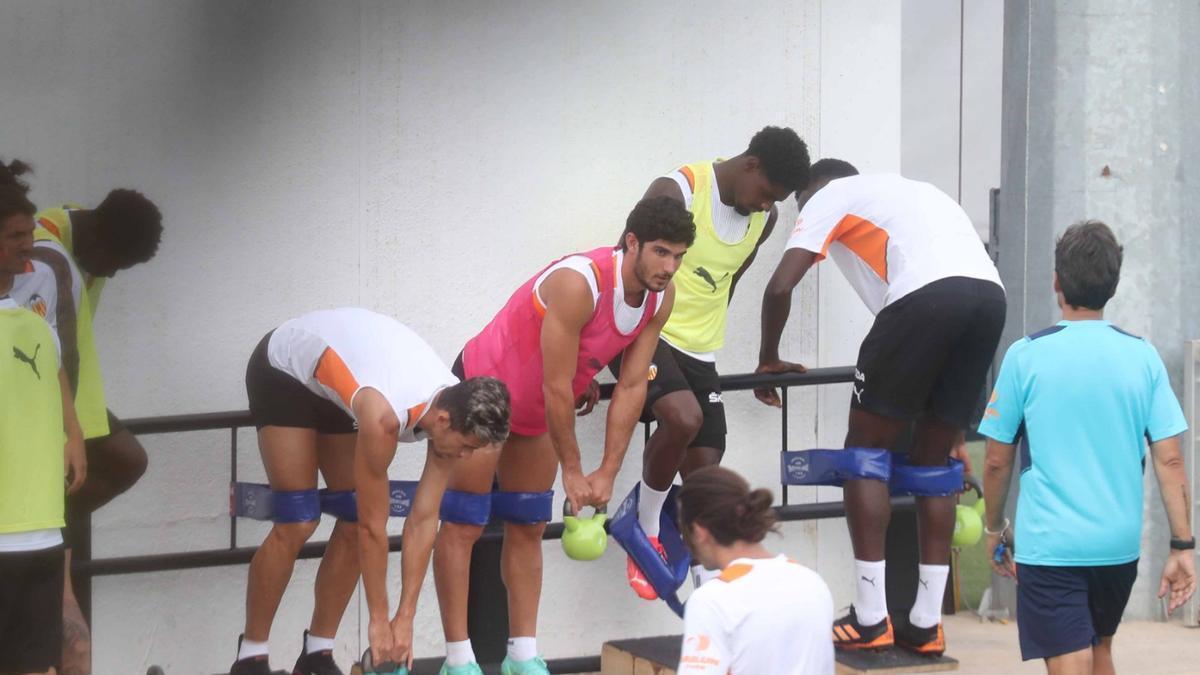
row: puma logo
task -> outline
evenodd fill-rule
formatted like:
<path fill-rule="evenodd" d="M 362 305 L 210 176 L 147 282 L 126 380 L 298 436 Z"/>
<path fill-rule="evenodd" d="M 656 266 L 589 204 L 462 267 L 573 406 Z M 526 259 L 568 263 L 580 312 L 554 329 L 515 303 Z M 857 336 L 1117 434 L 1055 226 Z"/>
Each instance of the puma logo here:
<path fill-rule="evenodd" d="M 693 273 L 701 278 L 710 285 L 713 293 L 715 293 L 718 289 L 717 283 L 723 280 L 730 275 L 727 271 L 719 280 L 714 278 L 710 272 L 702 266 L 700 266 L 695 269 Z"/>
<path fill-rule="evenodd" d="M 589 359 L 588 364 L 591 367 L 597 370 L 602 369 L 604 365 L 596 358 L 593 357 Z"/>
<path fill-rule="evenodd" d="M 927 590 L 929 590 L 928 583 L 928 581 L 923 579 L 919 579 L 919 583 Z"/>
<path fill-rule="evenodd" d="M 856 398 L 858 403 L 861 405 L 862 401 L 861 402 L 861 397 L 865 389 L 854 386 L 852 390 L 854 395 Z"/>
<path fill-rule="evenodd" d="M 29 365 L 33 371 L 36 377 L 40 380 L 40 373 L 37 366 L 36 360 L 40 350 L 40 342 L 36 347 L 33 357 L 30 357 L 19 348 L 13 345 L 13 357 Z"/>
<path fill-rule="evenodd" d="M 865 581 L 869 583 L 874 587 L 876 585 L 875 582 L 875 578 L 868 578 L 864 576 L 860 576 L 861 580 Z"/>

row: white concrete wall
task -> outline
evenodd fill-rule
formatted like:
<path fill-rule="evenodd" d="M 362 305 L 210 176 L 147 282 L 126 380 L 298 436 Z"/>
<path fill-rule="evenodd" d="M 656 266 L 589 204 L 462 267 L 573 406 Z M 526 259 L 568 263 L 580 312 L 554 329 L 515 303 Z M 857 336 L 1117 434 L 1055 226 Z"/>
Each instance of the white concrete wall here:
<path fill-rule="evenodd" d="M 843 156 L 866 170 L 900 170 L 901 26 L 899 2 L 818 0 L 691 4 L 500 2 L 357 3 L 112 0 L 99 3 L 24 0 L 0 7 L 0 155 L 34 161 L 36 201 L 96 200 L 113 186 L 137 186 L 158 202 L 165 216 L 165 240 L 155 261 L 118 276 L 107 289 L 97 328 L 110 405 L 125 417 L 244 408 L 244 360 L 263 333 L 285 319 L 313 308 L 357 304 L 392 314 L 417 329 L 448 361 L 523 279 L 554 255 L 614 241 L 627 213 L 652 178 L 682 162 L 740 152 L 754 131 L 766 124 L 792 125 L 809 141 L 814 156 Z M 215 672 L 229 664 L 241 625 L 245 567 L 101 578 L 95 584 L 95 672 L 131 672 L 157 662 L 172 672 Z M 222 547 L 226 541 L 227 433 L 145 437 L 152 464 L 141 484 L 97 516 L 96 554 L 104 556 Z M 569 561 L 549 542 L 540 646 L 549 657 L 597 653 L 603 639 L 678 631 L 678 623 L 663 605 L 638 602 L 624 585 L 624 557 L 614 546 L 603 560 L 586 565 Z M 851 363 L 870 318 L 834 268 L 824 265 L 801 289 L 783 353 L 813 366 Z M 728 463 L 761 485 L 777 482 L 778 416 L 743 392 L 726 395 L 731 430 Z M 726 373 L 749 371 L 756 359 L 759 294 L 781 251 L 795 207 L 784 205 L 780 228 L 740 287 L 721 364 Z M 844 521 L 788 525 L 776 546 L 825 574 L 843 606 L 851 597 Z M 848 387 L 795 391 L 789 437 L 794 447 L 841 444 Z M 308 618 L 315 562 L 299 563 L 272 637 L 275 666 L 289 666 Z M 431 582 L 416 626 L 419 656 L 440 654 L 441 634 Z M 339 658 L 347 662 L 364 644 L 356 599 L 340 634 Z M 598 461 L 602 417 L 596 414 L 579 425 L 587 462 Z M 245 480 L 263 476 L 251 433 L 243 433 L 240 467 Z M 641 473 L 637 440 L 617 486 L 622 495 Z M 421 458 L 414 448 L 395 461 L 394 476 L 415 476 Z M 256 545 L 266 526 L 243 522 L 239 545 Z M 837 498 L 837 490 L 794 490 L 793 501 Z M 398 556 L 392 556 L 393 599 L 398 591 Z"/>

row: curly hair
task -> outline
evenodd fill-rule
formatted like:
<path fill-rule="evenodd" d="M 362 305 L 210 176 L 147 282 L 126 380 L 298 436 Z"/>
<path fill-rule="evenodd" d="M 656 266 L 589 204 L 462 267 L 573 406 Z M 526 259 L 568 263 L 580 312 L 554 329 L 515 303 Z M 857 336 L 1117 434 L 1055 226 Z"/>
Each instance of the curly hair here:
<path fill-rule="evenodd" d="M 809 172 L 809 177 L 806 186 L 811 185 L 823 179 L 830 180 L 857 175 L 859 174 L 858 170 L 851 164 L 843 160 L 831 158 L 824 158 L 813 164 Z"/>
<path fill-rule="evenodd" d="M 489 377 L 473 377 L 447 388 L 439 396 L 438 405 L 449 413 L 451 430 L 476 437 L 487 444 L 499 444 L 507 439 L 510 429 L 510 397 L 506 385 L 497 379 Z"/>
<path fill-rule="evenodd" d="M 97 235 L 117 257 L 122 268 L 145 262 L 154 257 L 161 239 L 162 229 L 162 216 L 156 205 L 139 192 L 128 189 L 113 189 L 95 210 L 97 225 Z"/>
<path fill-rule="evenodd" d="M 690 247 L 694 242 L 696 229 L 692 215 L 677 199 L 665 196 L 645 198 L 637 203 L 627 218 L 626 226 L 621 238 L 621 250 L 627 250 L 625 234 L 633 233 L 639 243 L 662 240 L 674 243 L 683 243 Z"/>
<path fill-rule="evenodd" d="M 758 158 L 762 171 L 771 183 L 784 187 L 790 192 L 803 189 L 809 181 L 810 159 L 806 143 L 791 128 L 767 126 L 754 135 L 745 154 Z"/>
<path fill-rule="evenodd" d="M 15 159 L 7 164 L 0 158 L 0 220 L 5 220 L 15 215 L 33 216 L 36 212 L 36 206 L 28 199 L 29 185 L 18 177 L 32 172 L 32 168 L 27 163 Z"/>

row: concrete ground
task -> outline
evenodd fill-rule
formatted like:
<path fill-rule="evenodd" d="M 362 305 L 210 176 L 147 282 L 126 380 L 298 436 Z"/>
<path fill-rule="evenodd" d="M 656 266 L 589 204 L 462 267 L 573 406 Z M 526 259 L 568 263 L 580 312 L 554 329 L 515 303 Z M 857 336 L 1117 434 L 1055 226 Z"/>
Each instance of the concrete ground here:
<path fill-rule="evenodd" d="M 1169 623 L 1153 622 L 1130 622 L 1121 624 L 1114 642 L 1114 658 L 1117 673 L 1137 675 L 1195 675 L 1200 672 L 1200 629 L 1187 628 L 1177 621 Z M 946 618 L 945 624 L 949 655 L 961 661 L 959 672 L 975 675 L 1009 675 L 1045 673 L 1043 661 L 1020 661 L 1016 623 L 982 623 L 973 615 L 963 613 Z"/>

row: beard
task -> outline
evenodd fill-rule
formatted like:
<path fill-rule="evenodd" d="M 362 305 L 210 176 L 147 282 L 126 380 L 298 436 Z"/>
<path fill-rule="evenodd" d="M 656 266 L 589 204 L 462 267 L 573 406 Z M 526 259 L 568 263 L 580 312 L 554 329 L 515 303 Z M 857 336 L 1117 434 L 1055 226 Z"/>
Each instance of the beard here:
<path fill-rule="evenodd" d="M 661 292 L 666 289 L 667 285 L 670 280 L 670 276 L 665 279 L 652 275 L 646 266 L 642 263 L 642 255 L 643 251 L 640 248 L 635 259 L 634 272 L 635 277 L 642 286 L 648 290 L 654 292 Z"/>

